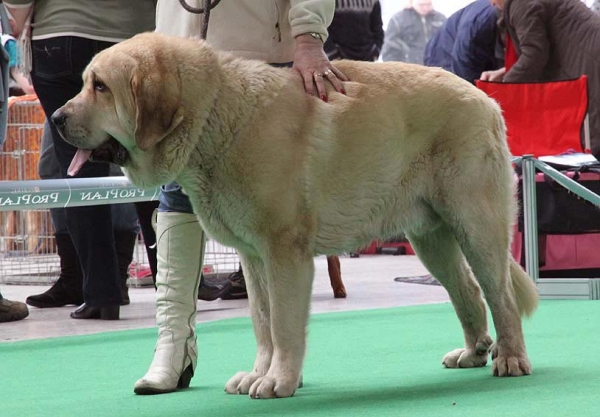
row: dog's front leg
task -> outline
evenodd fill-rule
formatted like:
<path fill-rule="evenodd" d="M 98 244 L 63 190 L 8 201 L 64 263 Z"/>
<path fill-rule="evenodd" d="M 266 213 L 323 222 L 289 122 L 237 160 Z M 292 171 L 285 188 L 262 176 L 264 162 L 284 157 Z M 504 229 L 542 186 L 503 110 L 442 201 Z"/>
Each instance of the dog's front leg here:
<path fill-rule="evenodd" d="M 249 393 L 252 398 L 264 398 L 287 397 L 292 396 L 299 385 L 304 357 L 306 340 L 306 328 L 308 320 L 310 300 L 314 273 L 314 263 L 312 257 L 297 248 L 290 248 L 289 252 L 279 248 L 271 253 L 267 265 L 268 288 L 270 303 L 271 332 L 274 349 L 270 367 L 266 375 L 257 379 L 251 387 Z"/>
<path fill-rule="evenodd" d="M 263 261 L 257 257 L 249 257 L 239 252 L 249 297 L 249 305 L 254 329 L 257 342 L 257 354 L 252 372 L 238 372 L 228 381 L 225 387 L 225 391 L 230 394 L 248 394 L 253 383 L 259 378 L 267 374 L 270 366 L 273 353 L 273 345 L 271 336 L 270 315 L 269 297 L 267 285 L 267 275 Z"/>

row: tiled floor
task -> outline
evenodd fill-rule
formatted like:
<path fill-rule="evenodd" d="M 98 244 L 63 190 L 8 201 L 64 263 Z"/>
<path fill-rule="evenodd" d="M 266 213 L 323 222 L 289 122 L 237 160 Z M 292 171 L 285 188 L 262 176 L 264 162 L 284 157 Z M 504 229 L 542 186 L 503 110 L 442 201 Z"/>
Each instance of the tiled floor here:
<path fill-rule="evenodd" d="M 326 259 L 321 257 L 315 259 L 316 273 L 312 302 L 312 313 L 381 308 L 448 301 L 448 295 L 442 287 L 425 285 L 399 283 L 394 281 L 394 277 L 422 275 L 428 273 L 415 256 L 398 256 L 384 255 L 364 256 L 357 258 L 341 257 L 342 275 L 348 294 L 347 299 L 334 299 L 329 284 Z M 0 342 L 8 342 L 21 340 L 95 333 L 155 326 L 154 287 L 130 288 L 131 305 L 121 308 L 121 321 L 74 320 L 69 317 L 69 313 L 75 306 L 50 309 L 39 309 L 30 307 L 30 316 L 23 321 L 0 324 Z M 198 310 L 197 321 L 202 322 L 249 315 L 247 300 L 222 301 L 218 300 L 213 302 L 198 301 Z M 5 298 L 24 301 L 27 296 L 45 291 L 48 287 L 43 286 L 3 285 L 1 289 Z"/>

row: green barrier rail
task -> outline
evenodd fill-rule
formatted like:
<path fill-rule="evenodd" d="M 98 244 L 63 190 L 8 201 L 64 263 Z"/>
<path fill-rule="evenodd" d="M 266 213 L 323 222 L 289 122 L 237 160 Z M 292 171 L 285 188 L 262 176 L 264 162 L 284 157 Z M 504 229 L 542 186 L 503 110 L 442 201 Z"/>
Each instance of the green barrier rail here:
<path fill-rule="evenodd" d="M 599 196 L 585 187 L 556 170 L 542 161 L 536 159 L 534 163 L 536 168 L 550 177 L 563 187 L 582 198 L 600 208 L 600 196 Z"/>
<path fill-rule="evenodd" d="M 146 189 L 141 189 L 134 186 L 124 177 L 102 177 L 100 178 L 86 178 L 25 181 L 0 181 L 0 211 L 35 210 L 53 208 L 87 206 L 105 204 L 130 203 L 157 200 L 160 188 Z"/>

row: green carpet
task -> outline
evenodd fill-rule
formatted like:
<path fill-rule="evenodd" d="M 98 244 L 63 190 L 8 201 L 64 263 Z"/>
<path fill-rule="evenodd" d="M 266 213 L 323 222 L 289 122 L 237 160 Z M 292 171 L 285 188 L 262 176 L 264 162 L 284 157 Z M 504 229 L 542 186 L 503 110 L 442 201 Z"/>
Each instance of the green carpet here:
<path fill-rule="evenodd" d="M 444 369 L 439 361 L 446 352 L 462 345 L 462 332 L 451 306 L 447 304 L 317 315 L 312 317 L 303 386 L 293 398 L 274 400 L 251 400 L 246 396 L 234 396 L 223 393 L 224 383 L 237 371 L 251 369 L 255 344 L 250 319 L 234 319 L 198 325 L 200 354 L 198 368 L 190 389 L 160 396 L 135 396 L 132 390 L 135 380 L 144 374 L 150 361 L 155 339 L 155 329 L 118 332 L 35 341 L 0 344 L 1 387 L 0 392 L 0 417 L 34 417 L 207 416 L 311 416 L 324 417 L 345 416 L 514 416 L 533 417 L 572 416 L 600 416 L 600 301 L 544 301 L 532 319 L 525 322 L 526 339 L 534 370 L 533 376 L 518 378 L 495 378 L 491 376 L 491 367 L 454 370 Z"/>

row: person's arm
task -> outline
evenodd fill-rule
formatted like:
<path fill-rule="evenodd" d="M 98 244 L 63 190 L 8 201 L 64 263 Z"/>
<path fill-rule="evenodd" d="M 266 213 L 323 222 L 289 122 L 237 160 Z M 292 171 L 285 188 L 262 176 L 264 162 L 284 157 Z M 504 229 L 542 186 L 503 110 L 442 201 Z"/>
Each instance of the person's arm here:
<path fill-rule="evenodd" d="M 323 100 L 327 102 L 327 94 L 324 79 L 328 80 L 338 92 L 345 93 L 342 82 L 349 80 L 344 74 L 332 65 L 323 49 L 323 44 L 327 37 L 327 28 L 332 21 L 335 9 L 335 0 L 290 0 L 291 5 L 289 16 L 292 34 L 296 42 L 293 67 L 303 78 L 305 89 L 308 94 L 317 95 Z"/>
<path fill-rule="evenodd" d="M 3 2 L 9 15 L 9 19 L 10 21 L 13 33 L 12 34 L 15 38 L 19 37 L 25 26 L 26 20 L 29 15 L 34 4 L 33 0 L 9 0 Z"/>
<path fill-rule="evenodd" d="M 391 19 L 385 32 L 385 37 L 382 49 L 382 61 L 406 61 L 408 53 L 408 47 L 402 39 L 402 34 L 398 16 L 396 15 Z"/>
<path fill-rule="evenodd" d="M 452 53 L 452 69 L 455 74 L 468 81 L 474 83 L 481 75 L 484 71 L 498 68 L 496 57 L 497 27 L 497 19 L 495 9 L 491 8 L 474 19 L 472 16 L 467 16 L 461 20 L 457 30 L 457 34 Z"/>
<path fill-rule="evenodd" d="M 382 16 L 380 1 L 376 1 L 373 7 L 370 17 L 370 27 L 372 34 L 373 32 L 374 41 L 377 47 L 377 58 L 381 52 L 384 40 L 384 34 Z"/>
<path fill-rule="evenodd" d="M 534 82 L 539 80 L 541 75 L 549 60 L 551 46 L 549 40 L 545 21 L 544 20 L 544 12 L 542 4 L 538 1 L 534 1 L 520 2 L 516 4 L 520 7 L 515 7 L 514 2 L 511 8 L 506 10 L 507 14 L 506 21 L 507 26 L 513 30 L 516 35 L 520 51 L 520 54 L 517 61 L 504 76 L 504 82 Z"/>

